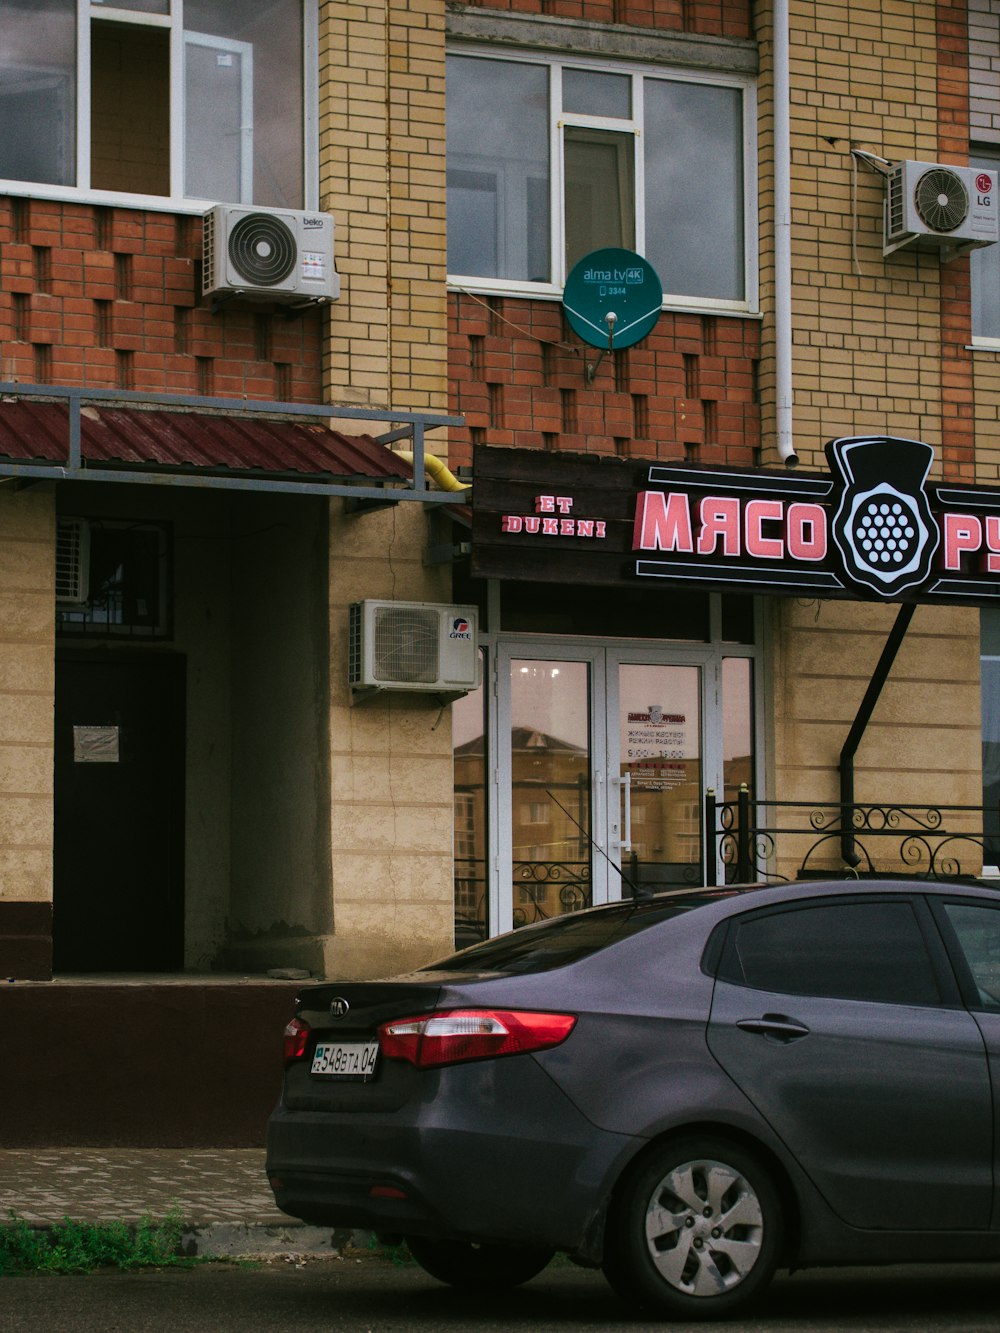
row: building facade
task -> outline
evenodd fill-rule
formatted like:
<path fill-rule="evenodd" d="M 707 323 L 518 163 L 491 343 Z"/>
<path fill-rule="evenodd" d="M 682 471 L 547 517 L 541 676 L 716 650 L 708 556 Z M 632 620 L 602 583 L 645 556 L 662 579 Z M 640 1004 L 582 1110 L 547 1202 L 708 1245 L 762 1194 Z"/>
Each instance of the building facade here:
<path fill-rule="evenodd" d="M 934 486 L 1000 488 L 1000 245 L 956 249 L 928 234 L 883 253 L 887 171 L 904 161 L 989 172 L 999 161 L 998 1 L 900 4 L 512 0 L 506 3 L 151 0 L 123 3 L 0 3 L 4 141 L 0 148 L 0 718 L 0 957 L 11 1014 L 70 1026 L 71 1069 L 89 1093 L 67 1110 L 24 1050 L 4 1066 L 37 1088 L 11 1141 L 136 1141 L 255 1142 L 273 1090 L 269 1036 L 295 990 L 289 975 L 368 977 L 423 963 L 472 938 L 642 888 L 733 875 L 706 824 L 706 797 L 837 803 L 844 746 L 898 614 L 893 597 L 783 589 L 770 573 L 728 580 L 635 577 L 634 550 L 610 569 L 590 521 L 628 532 L 651 473 L 817 479 L 828 475 L 827 441 L 864 436 L 916 440 L 932 447 Z M 958 807 L 961 830 L 979 833 L 997 735 L 979 687 L 1000 658 L 988 595 L 919 600 L 853 757 L 856 801 Z M 349 607 L 365 601 L 476 610 L 483 685 L 469 691 L 351 690 Z M 586 256 L 608 248 L 644 257 L 663 285 L 662 312 L 646 337 L 606 351 L 574 333 L 563 308 L 566 279 Z M 293 231 L 301 287 L 275 292 L 272 238 L 248 240 L 249 283 L 224 268 L 218 240 L 252 216 L 332 219 L 332 252 L 306 230 Z M 196 1087 L 217 1089 L 217 1113 L 165 1084 L 161 1061 L 130 1082 L 96 1031 L 125 998 L 130 1032 L 167 1043 Z M 212 1039 L 220 1018 L 251 1029 L 242 1065 L 221 1070 Z M 559 521 L 548 548 L 498 526 L 504 515 Z M 792 839 L 768 851 L 767 871 L 796 874 L 805 852 Z M 841 870 L 844 848 L 833 838 L 815 853 L 814 867 Z M 758 510 L 760 550 L 778 540 L 771 510 Z M 879 870 L 903 864 L 901 849 L 881 844 Z M 133 1114 L 108 1115 L 109 1086 Z M 230 1116 L 238 1076 L 244 1112 Z"/>

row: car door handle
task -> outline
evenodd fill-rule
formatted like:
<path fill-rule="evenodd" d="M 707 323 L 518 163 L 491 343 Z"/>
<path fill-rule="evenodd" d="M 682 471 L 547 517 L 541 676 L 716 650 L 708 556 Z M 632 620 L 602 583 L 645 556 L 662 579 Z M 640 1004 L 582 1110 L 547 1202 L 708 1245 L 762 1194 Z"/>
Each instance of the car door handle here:
<path fill-rule="evenodd" d="M 792 1042 L 808 1035 L 810 1030 L 798 1021 L 781 1014 L 766 1014 L 759 1018 L 738 1020 L 735 1025 L 743 1031 L 761 1035 L 783 1042 Z"/>

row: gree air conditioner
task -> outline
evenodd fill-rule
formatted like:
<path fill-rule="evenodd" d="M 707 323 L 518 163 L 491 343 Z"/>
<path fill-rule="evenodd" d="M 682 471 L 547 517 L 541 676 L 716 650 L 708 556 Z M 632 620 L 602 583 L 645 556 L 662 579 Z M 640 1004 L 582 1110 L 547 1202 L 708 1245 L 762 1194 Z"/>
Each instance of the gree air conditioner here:
<path fill-rule="evenodd" d="M 906 246 L 937 249 L 946 260 L 973 249 L 996 243 L 1000 238 L 997 173 L 976 167 L 956 167 L 918 161 L 902 161 L 893 165 L 887 173 L 884 207 L 884 256 Z"/>
<path fill-rule="evenodd" d="M 204 215 L 202 295 L 220 300 L 231 298 L 288 304 L 326 303 L 340 297 L 340 280 L 334 265 L 334 218 L 323 212 L 252 208 L 247 206 L 218 205 Z"/>
<path fill-rule="evenodd" d="M 58 517 L 57 522 L 56 557 L 56 602 L 62 606 L 87 604 L 89 594 L 90 525 L 84 518 Z"/>
<path fill-rule="evenodd" d="M 368 600 L 351 604 L 349 622 L 349 682 L 357 697 L 380 690 L 428 691 L 456 697 L 476 689 L 480 682 L 480 661 L 477 639 L 477 612 L 475 607 Z"/>

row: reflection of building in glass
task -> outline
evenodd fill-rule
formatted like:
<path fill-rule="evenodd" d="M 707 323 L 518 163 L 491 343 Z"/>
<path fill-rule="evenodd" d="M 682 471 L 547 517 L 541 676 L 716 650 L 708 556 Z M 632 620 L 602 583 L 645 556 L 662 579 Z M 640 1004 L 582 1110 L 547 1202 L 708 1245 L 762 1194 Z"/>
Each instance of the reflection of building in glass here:
<path fill-rule="evenodd" d="M 530 727 L 514 727 L 511 737 L 512 771 L 512 830 L 514 922 L 522 924 L 590 905 L 590 852 L 589 761 L 587 750 Z M 486 818 L 484 740 L 480 735 L 455 749 L 456 835 L 455 855 L 456 933 L 461 944 L 473 930 L 486 934 Z"/>

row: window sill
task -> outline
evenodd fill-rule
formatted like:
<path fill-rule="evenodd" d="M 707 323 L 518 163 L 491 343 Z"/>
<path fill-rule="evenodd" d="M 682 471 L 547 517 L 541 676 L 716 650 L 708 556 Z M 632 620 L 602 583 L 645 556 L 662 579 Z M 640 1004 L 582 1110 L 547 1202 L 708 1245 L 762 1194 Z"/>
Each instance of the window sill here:
<path fill-rule="evenodd" d="M 534 284 L 486 279 L 462 279 L 449 276 L 447 283 L 449 293 L 469 295 L 475 298 L 502 297 L 540 301 L 562 301 L 562 290 L 551 284 Z M 716 301 L 711 299 L 695 300 L 666 296 L 662 306 L 664 312 L 702 314 L 758 320 L 762 318 L 762 312 L 743 302 Z"/>
<path fill-rule="evenodd" d="M 222 201 L 215 199 L 203 199 L 142 195 L 100 190 L 83 190 L 75 187 L 28 182 L 0 180 L 0 196 L 24 197 L 95 206 L 129 209 L 147 212 L 163 212 L 201 217 Z M 262 211 L 269 211 L 273 205 L 231 203 L 232 207 L 258 208 Z M 296 206 L 289 211 L 303 211 L 301 206 Z M 304 209 L 310 209 L 313 205 L 306 205 Z"/>

